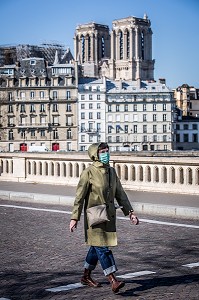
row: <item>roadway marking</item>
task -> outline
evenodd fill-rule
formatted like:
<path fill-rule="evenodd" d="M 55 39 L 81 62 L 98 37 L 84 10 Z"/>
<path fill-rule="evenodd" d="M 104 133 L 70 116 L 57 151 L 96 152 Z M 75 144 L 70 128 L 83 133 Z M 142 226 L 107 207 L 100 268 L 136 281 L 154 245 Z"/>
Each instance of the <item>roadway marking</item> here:
<path fill-rule="evenodd" d="M 195 263 L 193 263 L 182 265 L 182 266 L 190 268 L 198 267 L 199 266 L 199 262 Z"/>
<path fill-rule="evenodd" d="M 71 290 L 87 286 L 80 283 L 73 283 L 75 284 L 70 284 L 63 286 L 59 286 L 54 288 L 50 288 L 46 289 L 46 291 L 53 292 L 58 292 Z M 157 272 L 145 271 L 141 271 L 139 272 L 129 273 L 124 275 L 116 276 L 119 278 L 124 278 L 124 279 L 136 277 L 144 275 L 154 274 Z"/>
<path fill-rule="evenodd" d="M 73 283 L 75 284 L 70 284 L 63 286 L 61 286 L 53 288 L 46 289 L 46 291 L 55 292 L 66 291 L 74 289 L 80 288 L 86 285 L 82 285 L 81 283 Z"/>
<path fill-rule="evenodd" d="M 199 229 L 199 226 L 195 225 L 184 224 L 176 223 L 168 222 L 160 221 L 145 219 L 138 219 L 142 222 L 154 224 L 173 226 L 181 227 L 194 228 Z M 126 217 L 116 217 L 119 219 L 130 220 Z"/>
<path fill-rule="evenodd" d="M 199 229 L 199 226 L 195 225 L 184 224 L 168 222 L 152 220 L 148 219 L 139 219 L 141 222 L 155 224 L 171 226 L 184 227 L 190 228 Z M 31 207 L 22 206 L 12 205 L 8 205 L 0 204 L 1 207 L 8 207 L 20 209 L 30 210 L 41 211 L 57 213 L 66 214 L 71 214 L 71 211 L 64 211 L 51 209 L 47 209 Z M 129 218 L 125 217 L 117 217 L 117 219 L 125 220 L 129 220 Z"/>
<path fill-rule="evenodd" d="M 137 277 L 144 275 L 154 274 L 157 272 L 147 271 L 141 271 L 139 272 L 129 273 L 122 275 L 119 276 L 119 275 L 116 277 L 126 279 Z"/>

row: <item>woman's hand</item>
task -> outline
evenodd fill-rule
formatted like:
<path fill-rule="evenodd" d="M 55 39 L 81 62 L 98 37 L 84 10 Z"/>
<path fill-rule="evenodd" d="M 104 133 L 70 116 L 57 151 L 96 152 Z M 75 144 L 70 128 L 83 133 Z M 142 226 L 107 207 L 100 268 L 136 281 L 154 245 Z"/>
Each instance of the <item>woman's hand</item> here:
<path fill-rule="evenodd" d="M 73 219 L 70 221 L 70 232 L 73 232 L 75 228 L 76 230 L 77 226 L 78 221 Z"/>
<path fill-rule="evenodd" d="M 131 219 L 132 224 L 137 225 L 139 224 L 139 220 L 136 215 L 132 212 L 129 214 L 130 221 Z"/>

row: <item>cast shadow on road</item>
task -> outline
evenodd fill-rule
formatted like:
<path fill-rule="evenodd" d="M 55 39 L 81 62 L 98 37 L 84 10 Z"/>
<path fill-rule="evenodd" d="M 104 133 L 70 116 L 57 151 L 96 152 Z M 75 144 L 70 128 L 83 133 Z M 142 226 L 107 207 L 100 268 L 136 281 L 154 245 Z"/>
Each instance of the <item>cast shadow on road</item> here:
<path fill-rule="evenodd" d="M 0 297 L 5 297 L 9 298 L 13 300 L 47 299 L 52 297 L 52 293 L 46 291 L 46 289 L 74 283 L 79 281 L 80 275 L 75 272 L 23 272 L 12 270 L 0 273 Z M 126 280 L 126 290 L 119 293 L 118 296 L 124 297 L 125 299 L 129 298 L 133 296 L 143 296 L 146 292 L 155 288 L 162 287 L 169 287 L 177 285 L 194 283 L 199 281 L 199 274 L 195 274 L 193 275 L 186 275 L 166 277 L 154 277 L 150 279 L 140 279 Z M 103 294 L 107 294 L 107 288 L 109 284 L 106 281 L 102 282 L 105 289 L 100 290 Z M 98 293 L 98 289 L 92 289 L 86 286 L 85 289 L 88 289 L 88 296 L 91 292 L 93 295 Z M 62 291 L 57 294 L 57 299 L 59 299 L 58 295 L 69 295 L 72 291 Z M 157 289 L 155 293 L 158 293 Z M 132 286 L 132 288 L 128 288 Z"/>
<path fill-rule="evenodd" d="M 137 287 L 130 289 L 126 289 L 126 291 L 124 292 L 120 291 L 120 296 L 127 297 L 137 296 L 142 295 L 142 292 L 145 292 L 152 289 L 160 287 L 169 287 L 182 284 L 188 284 L 196 282 L 197 284 L 199 281 L 199 274 L 196 274 L 192 275 L 187 275 L 164 277 L 154 277 L 150 279 L 144 279 L 128 280 L 124 282 L 126 282 L 126 286 L 127 288 L 130 284 L 137 285 Z"/>

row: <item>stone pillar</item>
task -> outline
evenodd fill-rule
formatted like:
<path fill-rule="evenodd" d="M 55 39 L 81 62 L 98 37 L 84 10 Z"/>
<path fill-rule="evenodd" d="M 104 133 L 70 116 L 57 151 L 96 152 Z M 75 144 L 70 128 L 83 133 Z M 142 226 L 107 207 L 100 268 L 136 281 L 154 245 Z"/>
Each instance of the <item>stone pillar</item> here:
<path fill-rule="evenodd" d="M 15 157 L 13 157 L 13 176 L 19 180 L 17 181 L 19 181 L 26 178 L 27 177 L 26 174 L 26 168 L 25 166 L 26 162 L 25 158 Z"/>
<path fill-rule="evenodd" d="M 135 29 L 135 58 L 138 59 L 139 59 L 139 47 L 140 49 L 139 44 L 139 31 L 137 26 Z"/>
<path fill-rule="evenodd" d="M 111 34 L 111 59 L 115 59 L 115 31 L 112 31 Z"/>
<path fill-rule="evenodd" d="M 97 66 L 98 64 L 98 35 L 96 32 L 95 37 L 95 44 L 94 42 L 95 46 L 95 57 L 94 55 L 95 58 L 95 62 Z"/>
<path fill-rule="evenodd" d="M 123 35 L 123 60 L 126 60 L 127 58 L 127 32 L 124 32 Z"/>

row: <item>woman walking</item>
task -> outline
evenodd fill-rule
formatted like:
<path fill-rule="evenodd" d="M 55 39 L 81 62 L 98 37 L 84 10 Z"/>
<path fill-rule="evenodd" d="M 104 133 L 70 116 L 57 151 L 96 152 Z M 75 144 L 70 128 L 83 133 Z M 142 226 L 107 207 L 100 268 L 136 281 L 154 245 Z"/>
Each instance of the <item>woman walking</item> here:
<path fill-rule="evenodd" d="M 70 223 L 70 231 L 72 232 L 76 228 L 81 215 L 82 210 L 84 210 L 85 241 L 90 247 L 85 260 L 83 277 L 81 279 L 81 283 L 93 287 L 97 287 L 101 286 L 100 284 L 91 278 L 91 271 L 93 271 L 99 261 L 102 267 L 105 276 L 107 277 L 111 284 L 112 291 L 116 293 L 124 286 L 124 282 L 118 281 L 114 274 L 117 270 L 117 268 L 112 251 L 108 248 L 117 245 L 116 225 L 116 210 L 114 202 L 114 199 L 116 199 L 125 216 L 129 215 L 129 217 L 133 224 L 137 225 L 139 221 L 135 215 L 132 207 L 116 173 L 114 168 L 110 167 L 109 162 L 110 155 L 108 143 L 97 143 L 90 146 L 89 145 L 88 154 L 93 162 L 93 164 L 84 170 L 81 175 L 77 188 L 75 200 Z M 87 209 L 102 204 L 106 204 L 106 209 L 109 221 L 104 222 L 90 227 L 88 220 Z"/>

